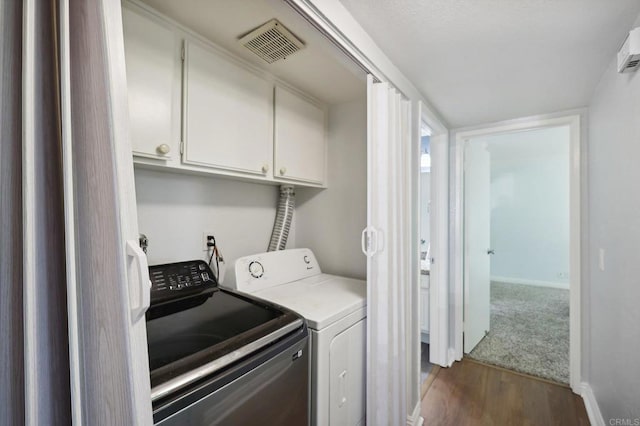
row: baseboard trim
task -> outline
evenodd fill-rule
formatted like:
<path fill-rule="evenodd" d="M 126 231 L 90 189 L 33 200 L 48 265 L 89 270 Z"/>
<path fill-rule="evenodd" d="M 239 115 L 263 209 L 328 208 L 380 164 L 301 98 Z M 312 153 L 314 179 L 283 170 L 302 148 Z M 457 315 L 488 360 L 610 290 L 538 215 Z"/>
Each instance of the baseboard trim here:
<path fill-rule="evenodd" d="M 569 290 L 569 283 L 556 282 L 537 280 L 533 280 L 517 278 L 512 277 L 496 276 L 490 276 L 491 281 L 492 281 L 516 284 L 527 285 L 531 286 L 544 287 L 564 289 Z"/>
<path fill-rule="evenodd" d="M 605 426 L 605 422 L 600 410 L 596 399 L 592 389 L 590 385 L 585 382 L 581 382 L 581 390 L 580 394 L 583 399 L 588 417 L 590 422 L 592 426 Z"/>
<path fill-rule="evenodd" d="M 421 406 L 421 401 L 418 401 L 418 402 L 412 413 L 407 419 L 407 426 L 422 426 L 424 421 L 424 419 L 420 416 Z"/>

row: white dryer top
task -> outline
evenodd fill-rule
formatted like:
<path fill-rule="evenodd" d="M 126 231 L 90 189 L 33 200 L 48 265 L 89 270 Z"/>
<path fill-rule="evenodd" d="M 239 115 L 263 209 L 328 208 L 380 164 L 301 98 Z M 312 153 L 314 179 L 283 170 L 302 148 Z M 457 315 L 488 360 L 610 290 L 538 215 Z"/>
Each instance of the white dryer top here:
<path fill-rule="evenodd" d="M 286 307 L 298 313 L 307 319 L 308 326 L 313 329 L 320 330 L 356 311 L 366 306 L 366 281 L 352 279 L 326 274 L 316 276 L 252 293 L 257 297 Z"/>
<path fill-rule="evenodd" d="M 366 282 L 322 273 L 319 265 L 312 251 L 308 249 L 293 249 L 289 250 L 276 251 L 248 256 L 238 259 L 235 264 L 236 282 L 229 284 L 238 291 L 255 295 L 265 300 L 281 305 L 294 311 L 305 317 L 310 328 L 320 330 L 340 319 L 366 306 Z"/>

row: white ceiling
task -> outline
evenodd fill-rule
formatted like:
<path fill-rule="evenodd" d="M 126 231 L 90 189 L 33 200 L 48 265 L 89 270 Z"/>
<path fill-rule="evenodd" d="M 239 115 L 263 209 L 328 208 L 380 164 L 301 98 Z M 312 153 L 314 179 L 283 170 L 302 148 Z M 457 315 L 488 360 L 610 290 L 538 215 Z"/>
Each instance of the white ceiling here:
<path fill-rule="evenodd" d="M 365 75 L 349 60 L 295 12 L 281 1 L 273 0 L 180 0 L 142 0 L 148 5 L 236 55 L 263 69 L 316 98 L 329 104 L 341 103 L 366 96 Z M 284 60 L 268 64 L 240 45 L 237 39 L 275 17 L 307 44 L 305 48 Z"/>
<path fill-rule="evenodd" d="M 455 128 L 586 106 L 602 73 L 613 60 L 630 27 L 640 12 L 640 0 L 354 0 L 340 0 L 378 45 L 430 101 L 451 127 Z"/>

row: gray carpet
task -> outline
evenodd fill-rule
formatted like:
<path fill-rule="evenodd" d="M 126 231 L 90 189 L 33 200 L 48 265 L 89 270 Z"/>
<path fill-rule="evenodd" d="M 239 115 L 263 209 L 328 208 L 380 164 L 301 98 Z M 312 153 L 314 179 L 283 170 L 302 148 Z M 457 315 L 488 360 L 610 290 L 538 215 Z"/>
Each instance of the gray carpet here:
<path fill-rule="evenodd" d="M 491 328 L 489 333 L 468 356 L 477 360 L 562 383 L 568 383 L 569 379 L 569 290 L 503 283 L 491 282 Z"/>

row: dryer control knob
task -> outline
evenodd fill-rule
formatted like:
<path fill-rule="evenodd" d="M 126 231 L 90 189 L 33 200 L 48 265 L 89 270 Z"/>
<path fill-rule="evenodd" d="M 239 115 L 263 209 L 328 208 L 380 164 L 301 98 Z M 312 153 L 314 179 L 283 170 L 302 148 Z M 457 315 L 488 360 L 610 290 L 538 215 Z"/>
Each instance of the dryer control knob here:
<path fill-rule="evenodd" d="M 264 268 L 260 262 L 256 261 L 252 261 L 249 265 L 249 271 L 252 277 L 257 278 L 259 278 L 263 276 L 264 272 Z"/>

